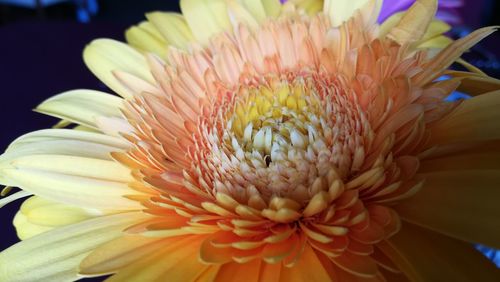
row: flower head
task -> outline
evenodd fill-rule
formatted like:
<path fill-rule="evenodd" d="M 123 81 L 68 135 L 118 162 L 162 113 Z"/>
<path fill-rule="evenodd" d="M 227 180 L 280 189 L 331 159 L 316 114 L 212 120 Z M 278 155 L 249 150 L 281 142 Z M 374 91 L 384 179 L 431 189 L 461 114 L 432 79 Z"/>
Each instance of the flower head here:
<path fill-rule="evenodd" d="M 182 0 L 183 16 L 157 12 L 148 15 L 148 21 L 127 31 L 129 45 L 106 39 L 95 40 L 85 49 L 84 58 L 91 71 L 123 98 L 88 90 L 67 91 L 42 103 L 36 110 L 80 125 L 74 129 L 51 129 L 31 133 L 16 140 L 0 158 L 0 181 L 24 189 L 6 201 L 33 193 L 16 217 L 15 224 L 22 239 L 28 239 L 0 253 L 0 277 L 7 281 L 45 279 L 76 279 L 77 275 L 91 276 L 115 273 L 109 281 L 241 281 L 400 281 L 404 276 L 414 281 L 472 280 L 493 281 L 499 272 L 463 240 L 499 247 L 497 195 L 500 127 L 495 122 L 500 97 L 499 82 L 480 73 L 448 71 L 448 67 L 466 50 L 495 30 L 487 27 L 454 42 L 442 36 L 443 24 L 433 20 L 437 1 L 420 0 L 398 19 L 377 25 L 380 1 L 325 1 L 323 12 L 313 13 L 314 1 L 226 1 Z M 444 102 L 444 98 L 457 88 L 479 97 L 463 102 Z M 37 254 L 26 263 L 16 261 L 28 252 Z M 439 81 L 435 80 L 446 72 L 452 78 Z M 63 209 L 69 216 L 62 218 L 56 213 Z"/>

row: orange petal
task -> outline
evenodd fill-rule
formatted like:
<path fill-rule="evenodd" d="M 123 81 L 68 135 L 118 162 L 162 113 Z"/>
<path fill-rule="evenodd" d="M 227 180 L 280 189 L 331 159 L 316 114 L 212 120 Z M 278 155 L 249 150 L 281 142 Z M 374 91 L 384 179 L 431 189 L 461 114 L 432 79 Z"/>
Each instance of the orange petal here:
<path fill-rule="evenodd" d="M 500 276 L 500 269 L 496 268 L 493 264 L 470 244 L 421 228 L 411 224 L 405 224 L 400 232 L 387 241 L 386 245 L 381 245 L 384 253 L 388 256 L 409 276 L 412 281 L 485 281 L 497 281 Z"/>
<path fill-rule="evenodd" d="M 422 189 L 412 197 L 396 206 L 395 209 L 404 220 L 417 224 L 456 238 L 472 242 L 481 243 L 494 247 L 500 248 L 500 241 L 498 236 L 500 229 L 498 218 L 500 214 L 500 206 L 498 202 L 500 195 L 500 175 L 498 170 L 460 170 L 458 171 L 442 171 L 425 174 L 426 181 Z"/>

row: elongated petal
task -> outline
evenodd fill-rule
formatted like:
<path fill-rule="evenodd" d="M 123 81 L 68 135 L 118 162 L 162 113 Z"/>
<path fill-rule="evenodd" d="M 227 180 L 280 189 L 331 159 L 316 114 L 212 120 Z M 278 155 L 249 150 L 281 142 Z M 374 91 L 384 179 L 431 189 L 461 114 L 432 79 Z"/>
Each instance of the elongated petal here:
<path fill-rule="evenodd" d="M 147 53 L 151 52 L 163 58 L 167 57 L 166 56 L 168 43 L 154 27 L 151 23 L 146 21 L 134 26 L 130 27 L 125 33 L 125 37 L 127 42 L 132 46 L 138 49 Z"/>
<path fill-rule="evenodd" d="M 37 196 L 33 196 L 23 202 L 20 210 L 16 215 L 14 222 L 18 236 L 23 240 L 34 236 L 52 229 L 56 227 L 63 226 L 83 221 L 95 217 L 104 215 L 103 212 L 95 209 L 88 209 L 71 206 L 45 199 Z"/>
<path fill-rule="evenodd" d="M 123 229 L 127 226 L 135 223 L 146 216 L 141 213 L 125 213 L 116 215 L 106 216 L 88 220 L 83 222 L 52 230 L 21 242 L 5 250 L 0 253 L 0 280 L 5 282 L 14 281 L 62 281 L 77 280 L 77 275 L 78 265 L 85 255 L 99 245 L 115 238 L 121 235 Z"/>
<path fill-rule="evenodd" d="M 462 142 L 473 141 L 482 141 L 496 139 L 500 139 L 500 123 L 497 122 L 500 118 L 500 111 L 497 110 L 500 106 L 500 91 L 494 91 L 465 101 L 444 118 L 431 126 L 430 129 L 431 134 L 429 144 L 442 144 Z"/>
<path fill-rule="evenodd" d="M 40 234 L 51 230 L 55 228 L 51 226 L 47 226 L 39 225 L 29 222 L 26 216 L 20 212 L 17 212 L 13 220 L 13 225 L 15 226 L 17 235 L 19 239 L 24 240 Z"/>
<path fill-rule="evenodd" d="M 468 94 L 473 96 L 482 94 L 494 91 L 500 88 L 500 80 L 490 77 L 486 75 L 482 75 L 475 73 L 464 72 L 458 71 L 449 71 L 446 73 L 452 77 L 457 77 L 461 78 L 461 84 L 457 90 Z"/>
<path fill-rule="evenodd" d="M 97 129 L 96 122 L 96 117 L 121 117 L 120 109 L 123 107 L 122 102 L 124 100 L 116 96 L 93 90 L 72 90 L 55 96 L 48 99 L 38 106 L 35 111 L 53 116 L 92 128 Z"/>
<path fill-rule="evenodd" d="M 1 181 L 8 185 L 20 187 L 25 190 L 47 198 L 69 204 L 100 209 L 137 209 L 141 206 L 136 202 L 122 197 L 125 195 L 138 193 L 128 187 L 128 182 L 132 180 L 129 170 L 115 162 L 88 158 L 59 155 L 31 155 L 0 162 Z"/>
<path fill-rule="evenodd" d="M 139 235 L 127 235 L 118 238 L 98 247 L 84 259 L 80 265 L 80 274 L 87 275 L 106 274 L 116 272 L 120 269 L 136 261 L 143 259 L 153 253 L 160 248 L 180 240 L 179 238 L 150 238 Z"/>
<path fill-rule="evenodd" d="M 290 268 L 286 267 L 282 267 L 279 281 L 309 281 L 313 282 L 332 281 L 328 273 L 322 265 L 317 256 L 314 250 L 307 243 L 304 251 L 300 257 L 298 261 L 294 266 Z"/>
<path fill-rule="evenodd" d="M 458 281 L 462 282 L 475 281 L 497 281 L 500 274 L 499 270 L 470 244 L 423 229 L 410 224 L 405 224 L 400 232 L 389 240 L 387 245 L 381 245 L 384 252 L 389 257 L 414 281 L 422 282 L 427 281 Z"/>
<path fill-rule="evenodd" d="M 422 188 L 416 195 L 397 205 L 396 209 L 402 218 L 411 222 L 462 240 L 488 245 L 499 248 L 498 235 L 500 231 L 500 224 L 497 219 L 500 212 L 500 207 L 497 202 L 500 197 L 500 177 L 499 170 L 451 170 L 424 174 L 426 181 Z"/>
<path fill-rule="evenodd" d="M 178 48 L 185 49 L 187 48 L 189 43 L 195 40 L 194 39 L 193 35 L 185 19 L 182 15 L 175 13 L 156 12 L 145 14 L 148 19 L 154 26 L 159 33 L 163 38 L 167 44 L 172 45 Z"/>
<path fill-rule="evenodd" d="M 401 44 L 417 42 L 422 39 L 437 10 L 437 0 L 417 0 L 404 14 L 401 19 L 389 32 L 388 36 L 397 42 Z"/>
<path fill-rule="evenodd" d="M 122 269 L 116 274 L 107 280 L 108 282 L 127 281 L 161 281 L 168 277 L 168 281 L 174 281 L 178 282 L 189 281 L 193 281 L 210 267 L 200 263 L 197 258 L 201 239 L 196 237 L 191 236 L 180 238 L 172 238 L 169 244 L 164 244 L 154 252 L 142 258 Z"/>
<path fill-rule="evenodd" d="M 230 20 L 227 11 L 227 6 L 224 0 L 180 0 L 180 6 L 183 14 L 196 39 L 203 44 L 207 44 L 210 37 L 227 29 L 231 28 Z"/>
<path fill-rule="evenodd" d="M 126 149 L 130 146 L 122 139 L 97 133 L 65 129 L 47 129 L 33 132 L 23 135 L 10 144 L 5 153 L 0 158 L 1 159 L 13 159 L 22 156 L 41 154 L 51 154 L 86 157 L 108 160 L 111 160 L 110 152 L 119 152 Z"/>
<path fill-rule="evenodd" d="M 370 1 L 376 1 L 374 0 L 325 0 L 323 10 L 329 16 L 333 26 L 338 26 L 352 17 L 355 11 L 361 8 L 365 5 Z M 376 18 L 378 15 L 372 15 Z"/>
<path fill-rule="evenodd" d="M 102 81 L 115 92 L 123 97 L 131 97 L 135 94 L 115 78 L 112 71 L 120 70 L 131 74 L 147 82 L 153 83 L 154 80 L 150 72 L 144 56 L 126 44 L 110 39 L 96 39 L 89 44 L 85 49 L 83 55 L 84 60 L 88 68 Z"/>

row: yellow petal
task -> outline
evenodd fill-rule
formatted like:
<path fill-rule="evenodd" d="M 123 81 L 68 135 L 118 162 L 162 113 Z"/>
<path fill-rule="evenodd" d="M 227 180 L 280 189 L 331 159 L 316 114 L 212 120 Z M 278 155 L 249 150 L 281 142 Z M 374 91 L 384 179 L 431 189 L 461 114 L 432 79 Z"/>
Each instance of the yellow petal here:
<path fill-rule="evenodd" d="M 19 191 L 17 192 L 12 194 L 8 196 L 1 196 L 4 197 L 0 199 L 0 208 L 1 208 L 7 204 L 11 203 L 19 199 L 33 195 L 31 194 L 33 193 L 26 191 Z"/>
<path fill-rule="evenodd" d="M 142 258 L 118 271 L 118 273 L 108 279 L 107 282 L 128 281 L 163 281 L 168 278 L 168 281 L 176 282 L 193 281 L 203 274 L 210 266 L 202 264 L 198 260 L 198 254 L 201 241 L 201 238 L 191 236 L 180 239 L 173 237 L 169 244 L 165 244 L 155 252 L 147 256 Z"/>
<path fill-rule="evenodd" d="M 97 129 L 95 122 L 96 117 L 104 116 L 107 117 L 121 117 L 120 109 L 122 108 L 123 99 L 112 95 L 97 91 L 89 90 L 73 90 L 52 97 L 46 100 L 36 108 L 36 111 L 42 113 L 53 116 L 92 128 Z"/>
<path fill-rule="evenodd" d="M 142 206 L 136 202 L 122 197 L 126 195 L 139 193 L 129 188 L 127 182 L 131 180 L 130 171 L 116 162 L 71 156 L 55 155 L 30 155 L 0 162 L 0 173 L 3 183 L 19 187 L 25 190 L 49 199 L 72 205 L 102 209 L 138 209 Z"/>
<path fill-rule="evenodd" d="M 107 160 L 111 160 L 110 152 L 122 151 L 126 149 L 130 146 L 122 139 L 97 133 L 64 129 L 47 129 L 33 132 L 23 135 L 10 144 L 7 150 L 0 158 L 3 159 L 13 159 L 20 156 L 39 154 L 53 154 L 73 156 L 79 156 Z"/>
<path fill-rule="evenodd" d="M 55 227 L 67 225 L 75 223 L 95 217 L 105 215 L 102 211 L 95 209 L 82 208 L 63 204 L 45 199 L 37 196 L 33 196 L 23 202 L 20 211 L 26 218 L 28 222 L 39 225 Z"/>
<path fill-rule="evenodd" d="M 100 217 L 75 224 L 55 229 L 23 241 L 12 246 L 0 253 L 0 281 L 70 281 L 77 280 L 77 266 L 86 254 L 98 246 L 121 235 L 124 228 L 146 217 L 143 213 L 124 213 L 120 214 Z"/>
<path fill-rule="evenodd" d="M 112 71 L 120 70 L 131 74 L 147 82 L 154 83 L 154 80 L 151 74 L 144 56 L 126 44 L 121 42 L 110 39 L 96 39 L 89 44 L 85 49 L 83 55 L 84 60 L 87 66 L 98 78 L 119 95 L 126 98 L 132 97 L 134 94 L 125 86 L 115 78 Z"/>
<path fill-rule="evenodd" d="M 431 81 L 436 78 L 463 54 L 467 50 L 491 34 L 496 31 L 497 27 L 486 27 L 474 31 L 468 35 L 453 42 L 437 54 L 423 66 L 423 71 L 412 78 L 412 81 L 417 85 L 423 85 Z"/>
<path fill-rule="evenodd" d="M 383 252 L 392 259 L 409 278 L 413 281 L 419 282 L 434 281 L 455 281 L 459 282 L 478 281 L 497 281 L 500 276 L 500 270 L 496 267 L 470 244 L 423 229 L 410 224 L 405 224 L 401 230 L 388 241 L 388 244 L 381 244 Z"/>
<path fill-rule="evenodd" d="M 267 16 L 275 18 L 276 17 L 280 14 L 281 10 L 281 4 L 280 0 L 261 0 L 261 2 Z M 321 1 L 316 1 L 319 2 Z"/>
<path fill-rule="evenodd" d="M 239 0 L 246 10 L 252 14 L 252 15 L 258 22 L 262 22 L 266 17 L 266 11 L 264 5 L 265 2 L 270 2 L 269 7 L 277 2 L 279 3 L 279 1 L 274 0 L 268 1 L 270 0 Z"/>
<path fill-rule="evenodd" d="M 150 238 L 139 235 L 125 235 L 100 246 L 91 252 L 81 263 L 79 273 L 85 275 L 101 275 L 115 272 L 124 267 L 138 260 L 140 260 L 148 256 L 168 244 L 172 244 L 181 239 L 177 238 Z"/>
<path fill-rule="evenodd" d="M 17 235 L 21 240 L 25 240 L 32 237 L 37 235 L 48 231 L 54 229 L 54 227 L 50 226 L 43 226 L 35 224 L 32 223 L 27 220 L 27 217 L 20 212 L 17 212 L 15 216 L 14 215 L 13 225 L 15 226 Z"/>
<path fill-rule="evenodd" d="M 156 12 L 152 12 L 147 14 L 146 15 L 147 19 L 153 24 L 155 28 L 163 38 L 167 44 L 172 45 L 178 48 L 187 49 L 189 43 L 194 41 L 193 35 L 185 19 L 182 15 L 176 13 Z M 165 55 L 166 48 L 161 55 Z"/>
<path fill-rule="evenodd" d="M 468 94 L 473 96 L 494 91 L 500 88 L 500 80 L 490 77 L 486 75 L 482 75 L 474 73 L 457 71 L 448 71 L 447 74 L 453 77 L 461 78 L 461 84 L 457 90 Z"/>
<path fill-rule="evenodd" d="M 463 101 L 460 105 L 449 114 L 441 120 L 437 122 L 430 127 L 431 136 L 428 144 L 442 144 L 475 141 L 482 141 L 496 139 L 500 139 L 500 123 L 497 122 L 500 118 L 500 91 L 495 91 Z"/>
<path fill-rule="evenodd" d="M 125 35 L 126 41 L 132 46 L 138 49 L 147 53 L 152 52 L 163 58 L 166 58 L 167 48 L 168 44 L 158 32 L 154 33 L 150 31 L 152 27 L 144 27 L 152 24 L 148 22 L 143 22 L 136 26 L 133 26 L 126 30 Z"/>
<path fill-rule="evenodd" d="M 103 215 L 103 212 L 93 209 L 86 209 L 67 205 L 41 198 L 37 196 L 33 196 L 23 202 L 19 211 L 14 218 L 14 224 L 19 238 L 23 240 L 53 229 L 56 227 L 63 226 L 83 221 L 95 217 Z"/>
<path fill-rule="evenodd" d="M 323 0 L 288 0 L 287 3 L 290 2 L 297 6 L 299 9 L 303 9 L 307 13 L 310 15 L 314 15 L 322 11 L 324 5 Z"/>
<path fill-rule="evenodd" d="M 498 203 L 500 196 L 500 175 L 498 170 L 458 170 L 456 171 L 443 171 L 424 174 L 426 181 L 421 190 L 412 197 L 396 206 L 397 211 L 403 219 L 453 237 L 471 242 L 480 243 L 494 247 L 500 248 L 500 225 L 498 221 L 500 210 Z"/>
<path fill-rule="evenodd" d="M 225 0 L 181 0 L 180 3 L 181 10 L 188 24 L 196 39 L 203 44 L 207 44 L 210 37 L 223 31 L 231 28 L 230 20 L 227 11 L 227 6 Z"/>
<path fill-rule="evenodd" d="M 387 35 L 390 38 L 401 44 L 412 43 L 419 41 L 422 39 L 437 10 L 437 0 L 417 0 L 403 15 L 400 20 L 390 31 Z"/>
<path fill-rule="evenodd" d="M 373 8 L 376 9 L 369 12 L 373 13 L 369 16 L 376 18 L 381 5 L 381 1 L 375 0 L 325 0 L 323 10 L 329 17 L 333 26 L 340 26 L 344 22 L 350 19 L 354 15 L 355 11 L 363 8 L 367 5 L 374 5 Z"/>
<path fill-rule="evenodd" d="M 439 36 L 425 41 L 417 46 L 418 48 L 423 49 L 431 49 L 433 48 L 438 49 L 442 49 L 452 44 L 453 40 L 445 36 Z"/>

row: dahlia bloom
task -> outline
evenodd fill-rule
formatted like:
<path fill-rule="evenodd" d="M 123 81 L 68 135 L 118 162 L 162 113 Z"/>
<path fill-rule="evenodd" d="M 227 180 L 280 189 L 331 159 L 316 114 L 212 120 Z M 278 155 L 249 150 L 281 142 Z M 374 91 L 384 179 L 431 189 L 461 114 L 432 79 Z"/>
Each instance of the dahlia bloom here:
<path fill-rule="evenodd" d="M 436 0 L 418 0 L 399 19 L 377 24 L 381 3 L 375 0 L 326 0 L 321 13 L 314 10 L 320 1 L 278 1 L 180 0 L 183 15 L 157 12 L 146 15 L 149 20 L 127 30 L 127 44 L 108 39 L 94 40 L 84 50 L 84 59 L 91 71 L 121 97 L 90 90 L 71 90 L 44 101 L 36 110 L 62 119 L 56 128 L 32 132 L 15 140 L 0 158 L 0 183 L 23 190 L 1 200 L 0 205 L 28 196 L 13 222 L 22 241 L 0 253 L 0 281 L 67 281 L 85 277 L 112 274 L 111 281 L 499 281 L 499 270 L 476 250 L 470 242 L 500 248 L 499 199 L 500 171 L 500 82 L 469 66 L 471 72 L 456 72 L 447 69 L 461 54 L 496 29 L 484 27 L 453 43 L 441 35 L 447 27 L 433 18 L 437 8 Z M 443 99 L 456 89 L 473 96 L 470 100 L 449 102 Z M 447 80 L 435 80 L 446 74 Z"/>

